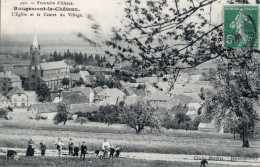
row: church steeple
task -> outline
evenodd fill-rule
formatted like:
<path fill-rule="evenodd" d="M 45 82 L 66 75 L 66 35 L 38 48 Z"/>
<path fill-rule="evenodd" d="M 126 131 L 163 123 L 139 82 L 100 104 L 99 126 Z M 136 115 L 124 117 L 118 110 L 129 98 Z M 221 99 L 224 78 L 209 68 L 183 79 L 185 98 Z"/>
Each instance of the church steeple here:
<path fill-rule="evenodd" d="M 40 45 L 38 45 L 38 43 L 37 39 L 36 34 L 34 34 L 34 38 L 32 44 L 30 48 L 30 66 L 28 70 L 29 70 L 29 90 L 36 90 L 39 84 L 40 70 Z"/>
<path fill-rule="evenodd" d="M 38 43 L 37 39 L 36 34 L 34 34 L 33 45 L 31 46 L 38 47 Z"/>

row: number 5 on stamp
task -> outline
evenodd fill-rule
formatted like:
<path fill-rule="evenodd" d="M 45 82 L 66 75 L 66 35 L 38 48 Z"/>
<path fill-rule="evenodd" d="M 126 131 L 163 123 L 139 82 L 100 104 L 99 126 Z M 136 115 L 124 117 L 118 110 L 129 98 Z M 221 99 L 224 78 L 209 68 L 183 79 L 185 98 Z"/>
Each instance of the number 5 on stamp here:
<path fill-rule="evenodd" d="M 225 5 L 224 8 L 224 12 L 223 17 L 224 21 L 224 48 L 251 48 L 258 49 L 259 41 L 259 6 L 255 5 Z"/>

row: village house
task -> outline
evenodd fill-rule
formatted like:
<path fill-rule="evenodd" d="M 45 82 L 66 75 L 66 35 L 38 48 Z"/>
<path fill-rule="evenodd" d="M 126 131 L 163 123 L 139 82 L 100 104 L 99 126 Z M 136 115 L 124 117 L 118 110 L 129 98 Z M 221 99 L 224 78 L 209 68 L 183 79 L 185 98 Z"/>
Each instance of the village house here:
<path fill-rule="evenodd" d="M 79 91 L 83 93 L 87 98 L 88 99 L 90 99 L 86 102 L 90 103 L 93 103 L 94 101 L 95 94 L 94 93 L 93 89 L 88 87 L 80 86 L 82 87 L 76 87 L 72 88 L 72 91 Z"/>
<path fill-rule="evenodd" d="M 125 87 L 123 90 L 123 91 L 126 95 L 127 96 L 137 96 L 133 90 L 129 87 Z"/>
<path fill-rule="evenodd" d="M 15 87 L 9 91 L 6 96 L 8 97 L 10 101 L 13 108 L 27 108 L 28 104 L 28 97 L 20 88 L 16 87 Z"/>
<path fill-rule="evenodd" d="M 0 110 L 2 108 L 6 108 L 10 106 L 11 108 L 11 103 L 9 99 L 1 94 L 0 95 Z"/>
<path fill-rule="evenodd" d="M 83 103 L 79 104 L 74 104 L 70 105 L 69 113 L 71 114 L 74 120 L 76 119 L 78 115 L 76 115 L 80 113 L 89 114 L 87 115 L 91 116 L 97 112 L 99 111 L 99 107 L 95 104 Z"/>
<path fill-rule="evenodd" d="M 89 102 L 89 98 L 83 93 L 80 91 L 63 91 L 61 94 L 62 103 L 63 102 L 67 104 L 72 104 L 87 103 Z"/>
<path fill-rule="evenodd" d="M 51 103 L 39 103 L 37 104 L 31 104 L 28 109 L 27 111 L 29 116 L 32 118 L 36 118 L 34 117 L 39 116 L 49 120 L 53 120 L 55 115 L 57 114 L 57 104 Z"/>
<path fill-rule="evenodd" d="M 124 96 L 126 96 L 126 94 L 122 91 L 116 88 L 107 88 L 105 89 L 96 95 L 95 100 L 96 101 L 98 101 L 98 105 L 100 106 L 105 105 L 114 105 L 118 104 L 122 101 L 124 100 Z"/>
<path fill-rule="evenodd" d="M 21 89 L 22 87 L 22 82 L 19 76 L 18 76 L 14 74 L 12 73 L 14 72 L 8 71 L 6 72 L 0 72 L 0 86 L 1 90 L 0 91 L 5 94 L 12 88 L 17 87 Z"/>

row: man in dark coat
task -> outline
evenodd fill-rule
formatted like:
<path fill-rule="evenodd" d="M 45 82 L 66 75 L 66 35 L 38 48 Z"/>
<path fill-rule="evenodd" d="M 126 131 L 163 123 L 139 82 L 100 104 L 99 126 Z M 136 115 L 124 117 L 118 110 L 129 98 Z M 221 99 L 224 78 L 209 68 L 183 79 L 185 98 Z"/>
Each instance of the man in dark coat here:
<path fill-rule="evenodd" d="M 87 147 L 85 143 L 84 141 L 81 147 L 81 153 L 80 157 L 81 159 L 83 155 L 83 160 L 85 160 L 85 155 L 87 152 Z"/>

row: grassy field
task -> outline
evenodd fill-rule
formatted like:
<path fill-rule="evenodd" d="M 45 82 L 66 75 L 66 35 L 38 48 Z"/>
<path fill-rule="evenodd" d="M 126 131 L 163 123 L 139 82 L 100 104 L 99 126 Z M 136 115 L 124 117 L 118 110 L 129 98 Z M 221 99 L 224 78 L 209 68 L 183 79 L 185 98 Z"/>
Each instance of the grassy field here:
<path fill-rule="evenodd" d="M 123 167 L 121 166 L 128 167 L 181 167 L 196 167 L 201 166 L 199 162 L 195 163 L 187 162 L 176 162 L 156 161 L 142 160 L 130 159 L 126 159 L 122 158 L 118 159 L 105 159 L 89 158 L 84 161 L 80 160 L 81 159 L 68 158 L 46 157 L 37 157 L 23 158 L 19 160 L 7 160 L 2 157 L 0 157 L 0 166 L 4 166 L 17 167 L 25 166 L 23 167 L 33 167 L 37 166 L 39 167 L 43 166 L 56 167 L 66 167 L 64 166 L 83 167 L 87 166 L 90 167 Z M 227 165 L 219 164 L 221 165 L 214 164 L 210 164 L 210 167 L 234 167 L 231 165 Z M 238 167 L 240 166 L 235 166 Z"/>
<path fill-rule="evenodd" d="M 70 137 L 74 138 L 74 143 L 80 143 L 85 140 L 90 150 L 95 150 L 100 148 L 104 138 L 107 138 L 111 145 L 119 145 L 122 147 L 122 151 L 129 152 L 165 153 L 180 154 L 204 155 L 227 156 L 254 157 L 260 157 L 260 139 L 250 139 L 250 148 L 241 148 L 242 141 L 238 139 L 234 140 L 231 134 L 206 133 L 195 131 L 171 130 L 166 130 L 162 133 L 155 133 L 151 134 L 145 132 L 137 136 L 134 131 L 122 125 L 112 125 L 108 127 L 106 124 L 94 123 L 88 123 L 84 126 L 76 125 L 69 121 L 67 125 L 55 125 L 51 122 L 48 123 L 43 121 L 38 123 L 32 122 L 24 122 L 4 121 L 0 120 L 0 147 L 13 147 L 26 148 L 28 139 L 32 137 L 36 144 L 36 148 L 38 148 L 40 142 L 44 140 L 48 148 L 55 148 L 54 142 L 56 141 L 58 137 L 61 137 L 66 147 Z"/>

